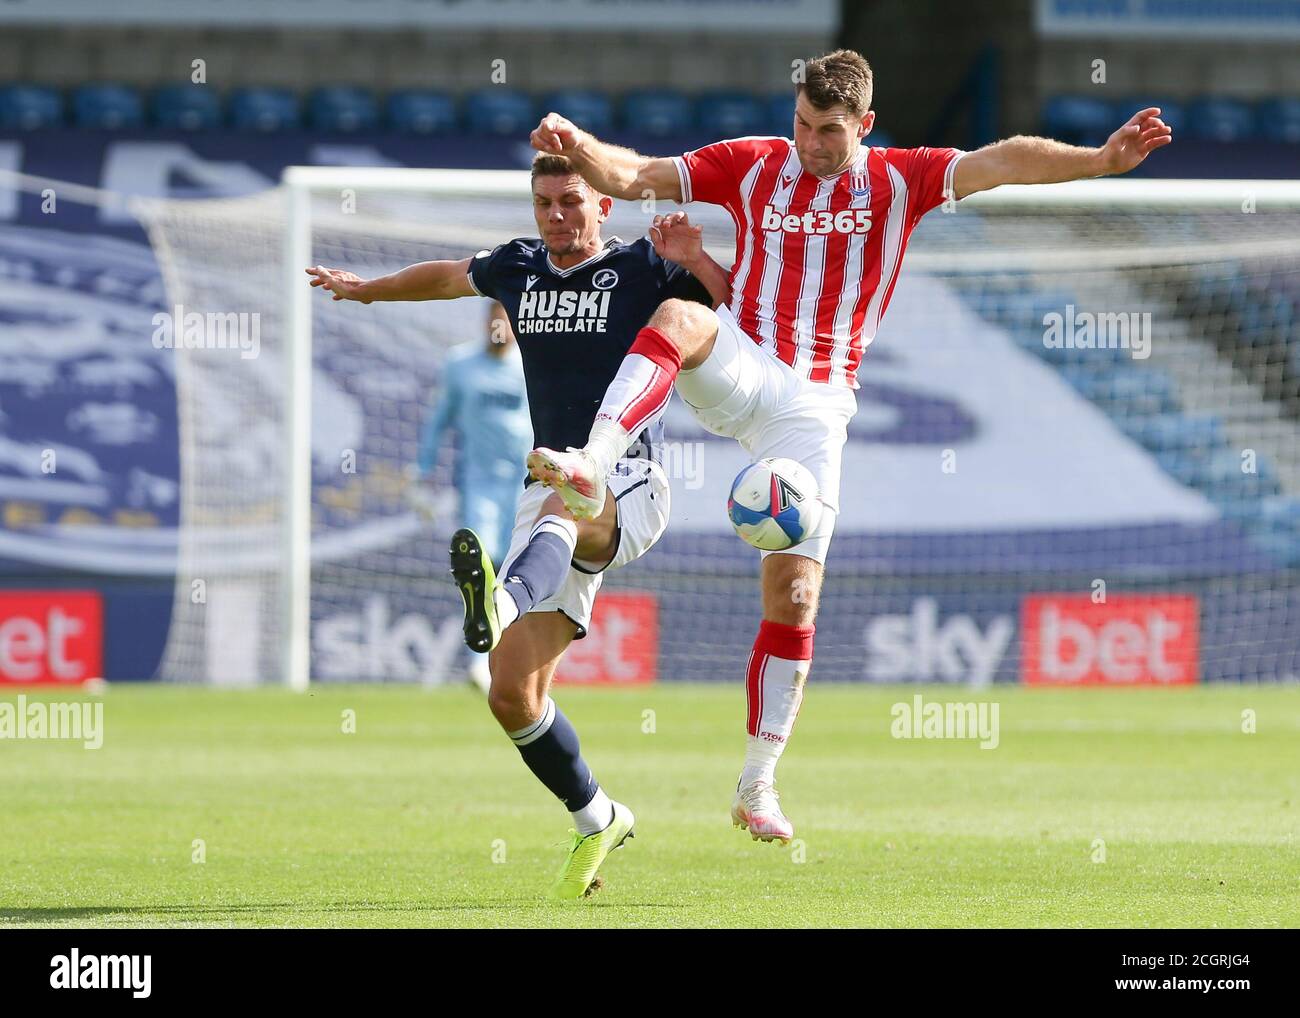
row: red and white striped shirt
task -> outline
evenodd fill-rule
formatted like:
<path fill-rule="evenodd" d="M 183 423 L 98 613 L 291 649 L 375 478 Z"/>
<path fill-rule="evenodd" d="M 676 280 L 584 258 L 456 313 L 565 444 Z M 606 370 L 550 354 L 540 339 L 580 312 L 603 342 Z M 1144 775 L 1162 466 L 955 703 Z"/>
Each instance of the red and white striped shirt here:
<path fill-rule="evenodd" d="M 804 172 L 792 140 L 778 137 L 746 137 L 714 143 L 675 158 L 684 202 L 702 201 L 726 207 L 736 224 L 736 261 L 729 274 L 732 312 L 745 333 L 810 380 L 857 388 L 856 372 L 866 346 L 872 341 L 890 299 L 910 233 L 925 213 L 940 205 L 952 190 L 952 174 L 962 151 L 950 148 L 864 148 L 851 166 L 836 176 L 823 178 Z"/>

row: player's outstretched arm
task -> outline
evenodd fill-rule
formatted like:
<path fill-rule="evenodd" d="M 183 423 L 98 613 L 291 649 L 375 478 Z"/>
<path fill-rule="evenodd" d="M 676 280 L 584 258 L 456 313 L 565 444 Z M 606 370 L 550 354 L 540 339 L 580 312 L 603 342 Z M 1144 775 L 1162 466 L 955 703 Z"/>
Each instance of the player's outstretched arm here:
<path fill-rule="evenodd" d="M 323 287 L 333 293 L 333 300 L 352 300 L 367 304 L 376 301 L 412 301 L 450 299 L 476 295 L 468 279 L 469 258 L 457 261 L 432 261 L 413 264 L 393 273 L 366 281 L 349 271 L 318 266 L 306 268 L 311 287 Z"/>
<path fill-rule="evenodd" d="M 1008 183 L 1033 184 L 1061 182 L 1128 172 L 1137 166 L 1153 151 L 1172 142 L 1172 129 L 1159 119 L 1160 108 L 1147 108 L 1136 113 L 1099 148 L 1073 146 L 1045 138 L 1017 136 L 986 146 L 961 158 L 954 171 L 953 188 L 957 198 Z"/>
<path fill-rule="evenodd" d="M 630 200 L 650 199 L 681 201 L 681 184 L 673 159 L 643 156 L 630 149 L 602 142 L 554 112 L 547 114 L 529 136 L 532 146 L 542 152 L 565 155 L 572 161 L 588 184 L 603 194 Z"/>

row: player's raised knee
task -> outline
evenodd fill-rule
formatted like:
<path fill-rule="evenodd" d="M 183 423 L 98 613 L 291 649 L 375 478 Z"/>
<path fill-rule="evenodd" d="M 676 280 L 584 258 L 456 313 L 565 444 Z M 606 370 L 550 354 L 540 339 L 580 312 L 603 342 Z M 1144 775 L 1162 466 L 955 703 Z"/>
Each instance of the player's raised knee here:
<path fill-rule="evenodd" d="M 718 319 L 713 310 L 697 302 L 674 298 L 662 302 L 652 316 L 648 325 L 663 334 L 675 347 L 685 367 L 689 367 L 707 353 L 718 330 Z"/>

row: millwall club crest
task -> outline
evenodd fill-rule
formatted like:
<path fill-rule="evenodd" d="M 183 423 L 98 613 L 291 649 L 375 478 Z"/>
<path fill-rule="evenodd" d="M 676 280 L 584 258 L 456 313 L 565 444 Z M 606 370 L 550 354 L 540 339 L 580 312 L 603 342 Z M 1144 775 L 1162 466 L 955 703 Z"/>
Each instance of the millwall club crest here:
<path fill-rule="evenodd" d="M 870 195 L 870 182 L 865 163 L 849 174 L 848 189 L 852 197 L 859 198 Z"/>

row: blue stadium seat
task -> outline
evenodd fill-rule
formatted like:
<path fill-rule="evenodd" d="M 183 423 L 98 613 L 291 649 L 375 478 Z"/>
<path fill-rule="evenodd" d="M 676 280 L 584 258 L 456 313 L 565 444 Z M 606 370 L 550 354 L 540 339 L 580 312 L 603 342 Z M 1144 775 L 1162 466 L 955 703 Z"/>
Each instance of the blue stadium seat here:
<path fill-rule="evenodd" d="M 1118 420 L 1125 433 L 1154 453 L 1173 453 L 1196 457 L 1208 457 L 1211 453 L 1223 447 L 1226 438 L 1220 417 L 1212 415 L 1157 414 L 1152 416 L 1125 415 Z"/>
<path fill-rule="evenodd" d="M 892 135 L 883 129 L 874 126 L 871 132 L 866 139 L 866 143 L 872 147 L 883 148 L 887 148 L 896 147 L 897 144 Z"/>
<path fill-rule="evenodd" d="M 1243 511 L 1239 504 L 1243 502 L 1258 502 L 1265 496 L 1278 494 L 1279 482 L 1270 463 L 1262 457 L 1256 458 L 1254 474 L 1242 471 L 1243 459 L 1239 451 L 1234 449 L 1224 449 L 1215 452 L 1197 464 L 1193 483 L 1221 508 L 1225 508 L 1235 518 L 1242 518 L 1259 510 Z"/>
<path fill-rule="evenodd" d="M 1073 144 L 1100 145 L 1120 124 L 1112 105 L 1099 98 L 1074 95 L 1063 95 L 1050 98 L 1043 109 L 1043 124 L 1045 135 Z"/>
<path fill-rule="evenodd" d="M 776 136 L 792 138 L 796 99 L 793 89 L 791 91 L 779 93 L 768 98 L 765 103 L 765 113 L 766 129 Z M 871 144 L 879 144 L 875 140 L 871 139 Z"/>
<path fill-rule="evenodd" d="M 1180 409 L 1173 380 L 1162 371 L 1147 368 L 1137 369 L 1123 366 L 1118 358 L 1113 359 L 1108 367 L 1099 358 L 1114 357 L 1114 350 L 1067 349 L 1049 351 L 1054 355 L 1069 354 L 1058 362 L 1069 366 L 1067 379 L 1086 397 L 1119 419 L 1174 413 Z M 1117 353 L 1126 360 L 1128 353 L 1122 350 Z M 1184 450 L 1176 450 L 1173 455 L 1184 456 Z"/>
<path fill-rule="evenodd" d="M 609 97 L 602 93 L 577 89 L 554 92 L 543 96 L 540 102 L 539 116 L 554 111 L 565 117 L 582 128 L 599 135 L 610 130 L 614 124 L 613 108 Z"/>
<path fill-rule="evenodd" d="M 237 89 L 232 94 L 230 100 L 230 115 L 233 126 L 242 130 L 265 132 L 272 132 L 297 128 L 300 122 L 300 111 L 297 97 L 285 89 L 250 87 Z"/>
<path fill-rule="evenodd" d="M 1251 534 L 1251 539 L 1254 543 L 1284 566 L 1295 567 L 1300 565 L 1300 536 L 1263 532 Z"/>
<path fill-rule="evenodd" d="M 1280 97 L 1259 102 L 1256 109 L 1256 124 L 1258 135 L 1267 140 L 1295 144 L 1300 143 L 1300 98 Z"/>
<path fill-rule="evenodd" d="M 374 97 L 368 90 L 352 86 L 325 86 L 313 90 L 308 99 L 308 117 L 311 126 L 318 131 L 348 133 L 375 129 L 379 119 L 378 106 Z"/>
<path fill-rule="evenodd" d="M 113 84 L 87 84 L 76 89 L 73 94 L 73 112 L 75 125 L 84 128 L 115 130 L 142 126 L 144 119 L 144 105 L 138 92 L 130 87 Z"/>
<path fill-rule="evenodd" d="M 1291 333 L 1295 318 L 1295 309 L 1289 297 L 1281 293 L 1260 293 L 1243 301 L 1237 309 L 1240 319 L 1238 342 L 1248 346 L 1266 345 L 1280 340 L 1284 342 Z"/>
<path fill-rule="evenodd" d="M 57 90 L 43 86 L 27 85 L 10 85 L 0 87 L 0 129 L 13 130 L 30 130 L 61 125 L 63 118 L 63 98 Z"/>
<path fill-rule="evenodd" d="M 1274 495 L 1261 499 L 1259 519 L 1262 525 L 1272 532 L 1289 534 L 1300 538 L 1300 498 L 1283 495 Z"/>
<path fill-rule="evenodd" d="M 623 122 L 627 129 L 660 136 L 688 131 L 695 125 L 690 100 L 681 93 L 665 90 L 644 90 L 628 93 L 623 100 Z"/>
<path fill-rule="evenodd" d="M 532 100 L 523 93 L 498 87 L 492 87 L 472 93 L 466 98 L 464 123 L 474 133 L 485 134 L 512 135 L 527 134 L 537 123 Z"/>
<path fill-rule="evenodd" d="M 219 127 L 222 120 L 221 103 L 217 92 L 210 85 L 182 84 L 161 87 L 154 94 L 152 104 L 153 121 L 160 127 L 181 130 L 203 130 Z"/>
<path fill-rule="evenodd" d="M 1231 98 L 1206 96 L 1192 102 L 1187 109 L 1187 122 L 1188 134 L 1192 137 L 1211 141 L 1230 142 L 1251 138 L 1255 132 L 1255 114 L 1247 103 Z"/>
<path fill-rule="evenodd" d="M 439 134 L 453 131 L 457 125 L 456 103 L 449 94 L 434 91 L 414 89 L 394 92 L 387 101 L 387 119 L 391 128 L 402 133 L 421 134 Z"/>
<path fill-rule="evenodd" d="M 1165 124 L 1171 127 L 1176 135 L 1182 134 L 1187 126 L 1187 114 L 1185 106 L 1180 102 L 1170 97 L 1137 95 L 1121 99 L 1114 108 L 1115 118 L 1110 130 L 1106 132 L 1107 136 L 1116 129 L 1135 113 L 1147 107 L 1157 107 L 1161 109 L 1160 118 Z"/>
<path fill-rule="evenodd" d="M 721 138 L 753 135 L 765 129 L 764 111 L 761 103 L 750 94 L 735 92 L 708 92 L 698 97 L 695 104 L 696 118 L 701 128 Z"/>

